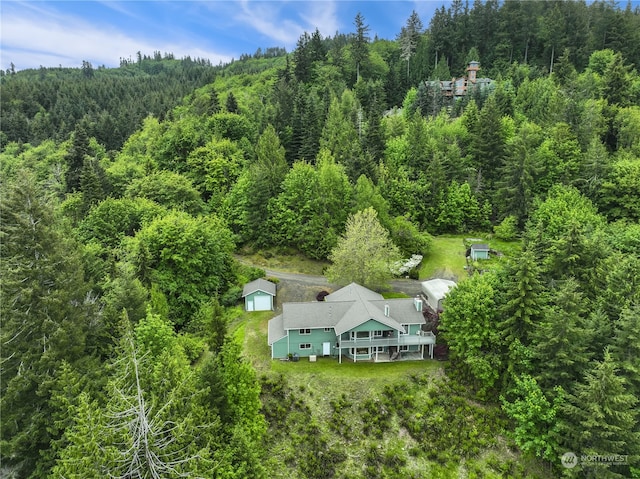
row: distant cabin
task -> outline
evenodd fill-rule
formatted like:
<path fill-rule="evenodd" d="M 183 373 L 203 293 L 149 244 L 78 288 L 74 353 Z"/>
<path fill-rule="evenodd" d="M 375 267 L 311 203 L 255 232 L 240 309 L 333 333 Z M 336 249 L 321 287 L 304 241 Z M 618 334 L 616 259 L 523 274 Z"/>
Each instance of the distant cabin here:
<path fill-rule="evenodd" d="M 433 80 L 424 82 L 427 87 L 435 88 L 439 88 L 442 94 L 447 97 L 451 97 L 457 99 L 464 97 L 470 92 L 477 90 L 481 91 L 489 88 L 493 84 L 493 80 L 489 78 L 480 78 L 477 76 L 480 69 L 480 63 L 477 61 L 470 61 L 467 68 L 467 76 L 454 78 L 450 80 Z"/>
<path fill-rule="evenodd" d="M 473 261 L 483 259 L 489 259 L 489 246 L 486 244 L 473 244 L 470 249 L 470 256 Z"/>
<path fill-rule="evenodd" d="M 274 310 L 274 299 L 276 295 L 276 285 L 273 283 L 264 279 L 260 278 L 245 285 L 243 289 L 243 296 L 245 303 L 245 311 L 263 311 Z"/>
<path fill-rule="evenodd" d="M 457 285 L 454 281 L 438 278 L 434 279 L 428 280 L 421 283 L 422 293 L 426 299 L 427 303 L 434 312 L 438 313 L 442 311 L 442 301 L 450 290 Z"/>

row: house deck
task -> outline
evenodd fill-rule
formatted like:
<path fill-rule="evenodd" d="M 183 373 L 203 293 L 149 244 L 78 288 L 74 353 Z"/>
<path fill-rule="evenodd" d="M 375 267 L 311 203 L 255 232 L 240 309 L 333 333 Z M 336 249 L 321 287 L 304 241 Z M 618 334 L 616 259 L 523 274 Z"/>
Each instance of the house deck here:
<path fill-rule="evenodd" d="M 398 346 L 421 345 L 431 345 L 435 344 L 436 338 L 434 334 L 430 332 L 422 332 L 422 334 L 412 335 L 401 335 L 395 338 L 378 338 L 374 337 L 367 339 L 361 339 L 343 340 L 339 341 L 340 348 L 363 347 L 386 346 Z"/>
<path fill-rule="evenodd" d="M 422 352 L 402 352 L 397 359 L 390 359 L 390 355 L 387 353 L 380 353 L 377 358 L 373 358 L 368 360 L 358 359 L 357 362 L 366 362 L 383 363 L 403 361 L 417 361 L 427 359 L 431 359 L 427 356 L 423 356 Z M 346 359 L 352 362 L 354 361 L 347 357 L 342 359 Z"/>

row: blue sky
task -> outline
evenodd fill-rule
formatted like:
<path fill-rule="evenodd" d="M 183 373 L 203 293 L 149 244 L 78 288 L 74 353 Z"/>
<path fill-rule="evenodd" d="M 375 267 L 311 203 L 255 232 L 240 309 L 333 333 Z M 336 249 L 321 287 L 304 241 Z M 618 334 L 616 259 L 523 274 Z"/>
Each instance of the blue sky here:
<path fill-rule="evenodd" d="M 317 27 L 323 36 L 333 36 L 336 32 L 351 33 L 355 30 L 353 20 L 360 11 L 370 28 L 370 37 L 394 39 L 414 9 L 427 27 L 433 11 L 443 5 L 443 0 L 399 1 L 360 1 L 330 0 L 314 1 L 226 0 L 188 1 L 184 0 L 68 1 L 2 0 L 0 4 L 0 68 L 7 69 L 12 61 L 16 70 L 41 67 L 79 67 L 85 59 L 95 66 L 118 67 L 120 58 L 135 58 L 137 51 L 151 56 L 154 51 L 171 52 L 177 57 L 208 58 L 213 64 L 226 63 L 244 53 L 252 54 L 259 48 L 284 47 L 291 52 L 303 31 L 311 33 Z"/>

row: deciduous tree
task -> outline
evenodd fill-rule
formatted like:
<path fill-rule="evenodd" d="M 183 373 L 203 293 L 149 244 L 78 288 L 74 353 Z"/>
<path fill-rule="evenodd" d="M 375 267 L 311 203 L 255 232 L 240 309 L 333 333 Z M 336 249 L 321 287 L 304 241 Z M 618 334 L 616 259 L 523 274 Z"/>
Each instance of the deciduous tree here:
<path fill-rule="evenodd" d="M 174 212 L 152 222 L 137 234 L 134 246 L 137 265 L 144 283 L 148 285 L 156 284 L 167 297 L 170 308 L 170 318 L 176 325 L 183 325 L 189 322 L 202 303 L 208 300 L 212 295 L 225 293 L 233 277 L 232 264 L 233 260 L 231 255 L 234 245 L 231 234 L 222 221 L 215 217 L 206 217 L 194 218 L 183 212 Z"/>
<path fill-rule="evenodd" d="M 338 239 L 338 243 L 329 256 L 332 264 L 327 270 L 326 275 L 329 281 L 340 284 L 347 284 L 354 282 L 369 288 L 380 288 L 392 277 L 391 265 L 400 258 L 399 250 L 390 240 L 388 231 L 383 228 L 378 219 L 378 213 L 370 207 L 356 213 L 348 218 L 344 235 Z"/>

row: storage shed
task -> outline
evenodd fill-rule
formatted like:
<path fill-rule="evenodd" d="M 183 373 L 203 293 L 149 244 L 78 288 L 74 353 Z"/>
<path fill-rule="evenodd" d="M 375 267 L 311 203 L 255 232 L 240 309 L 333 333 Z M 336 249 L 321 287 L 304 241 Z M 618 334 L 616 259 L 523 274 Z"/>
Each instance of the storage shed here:
<path fill-rule="evenodd" d="M 442 312 L 442 301 L 447 293 L 457 284 L 453 281 L 439 278 L 428 280 L 421 283 L 422 292 L 425 297 L 428 304 L 434 312 Z"/>
<path fill-rule="evenodd" d="M 481 259 L 489 259 L 489 246 L 486 244 L 472 244 L 470 250 L 470 256 L 473 261 Z"/>
<path fill-rule="evenodd" d="M 261 278 L 246 284 L 243 289 L 243 297 L 245 301 L 245 307 L 246 311 L 266 311 L 274 309 L 274 299 L 276 295 L 276 285 L 273 283 Z"/>

